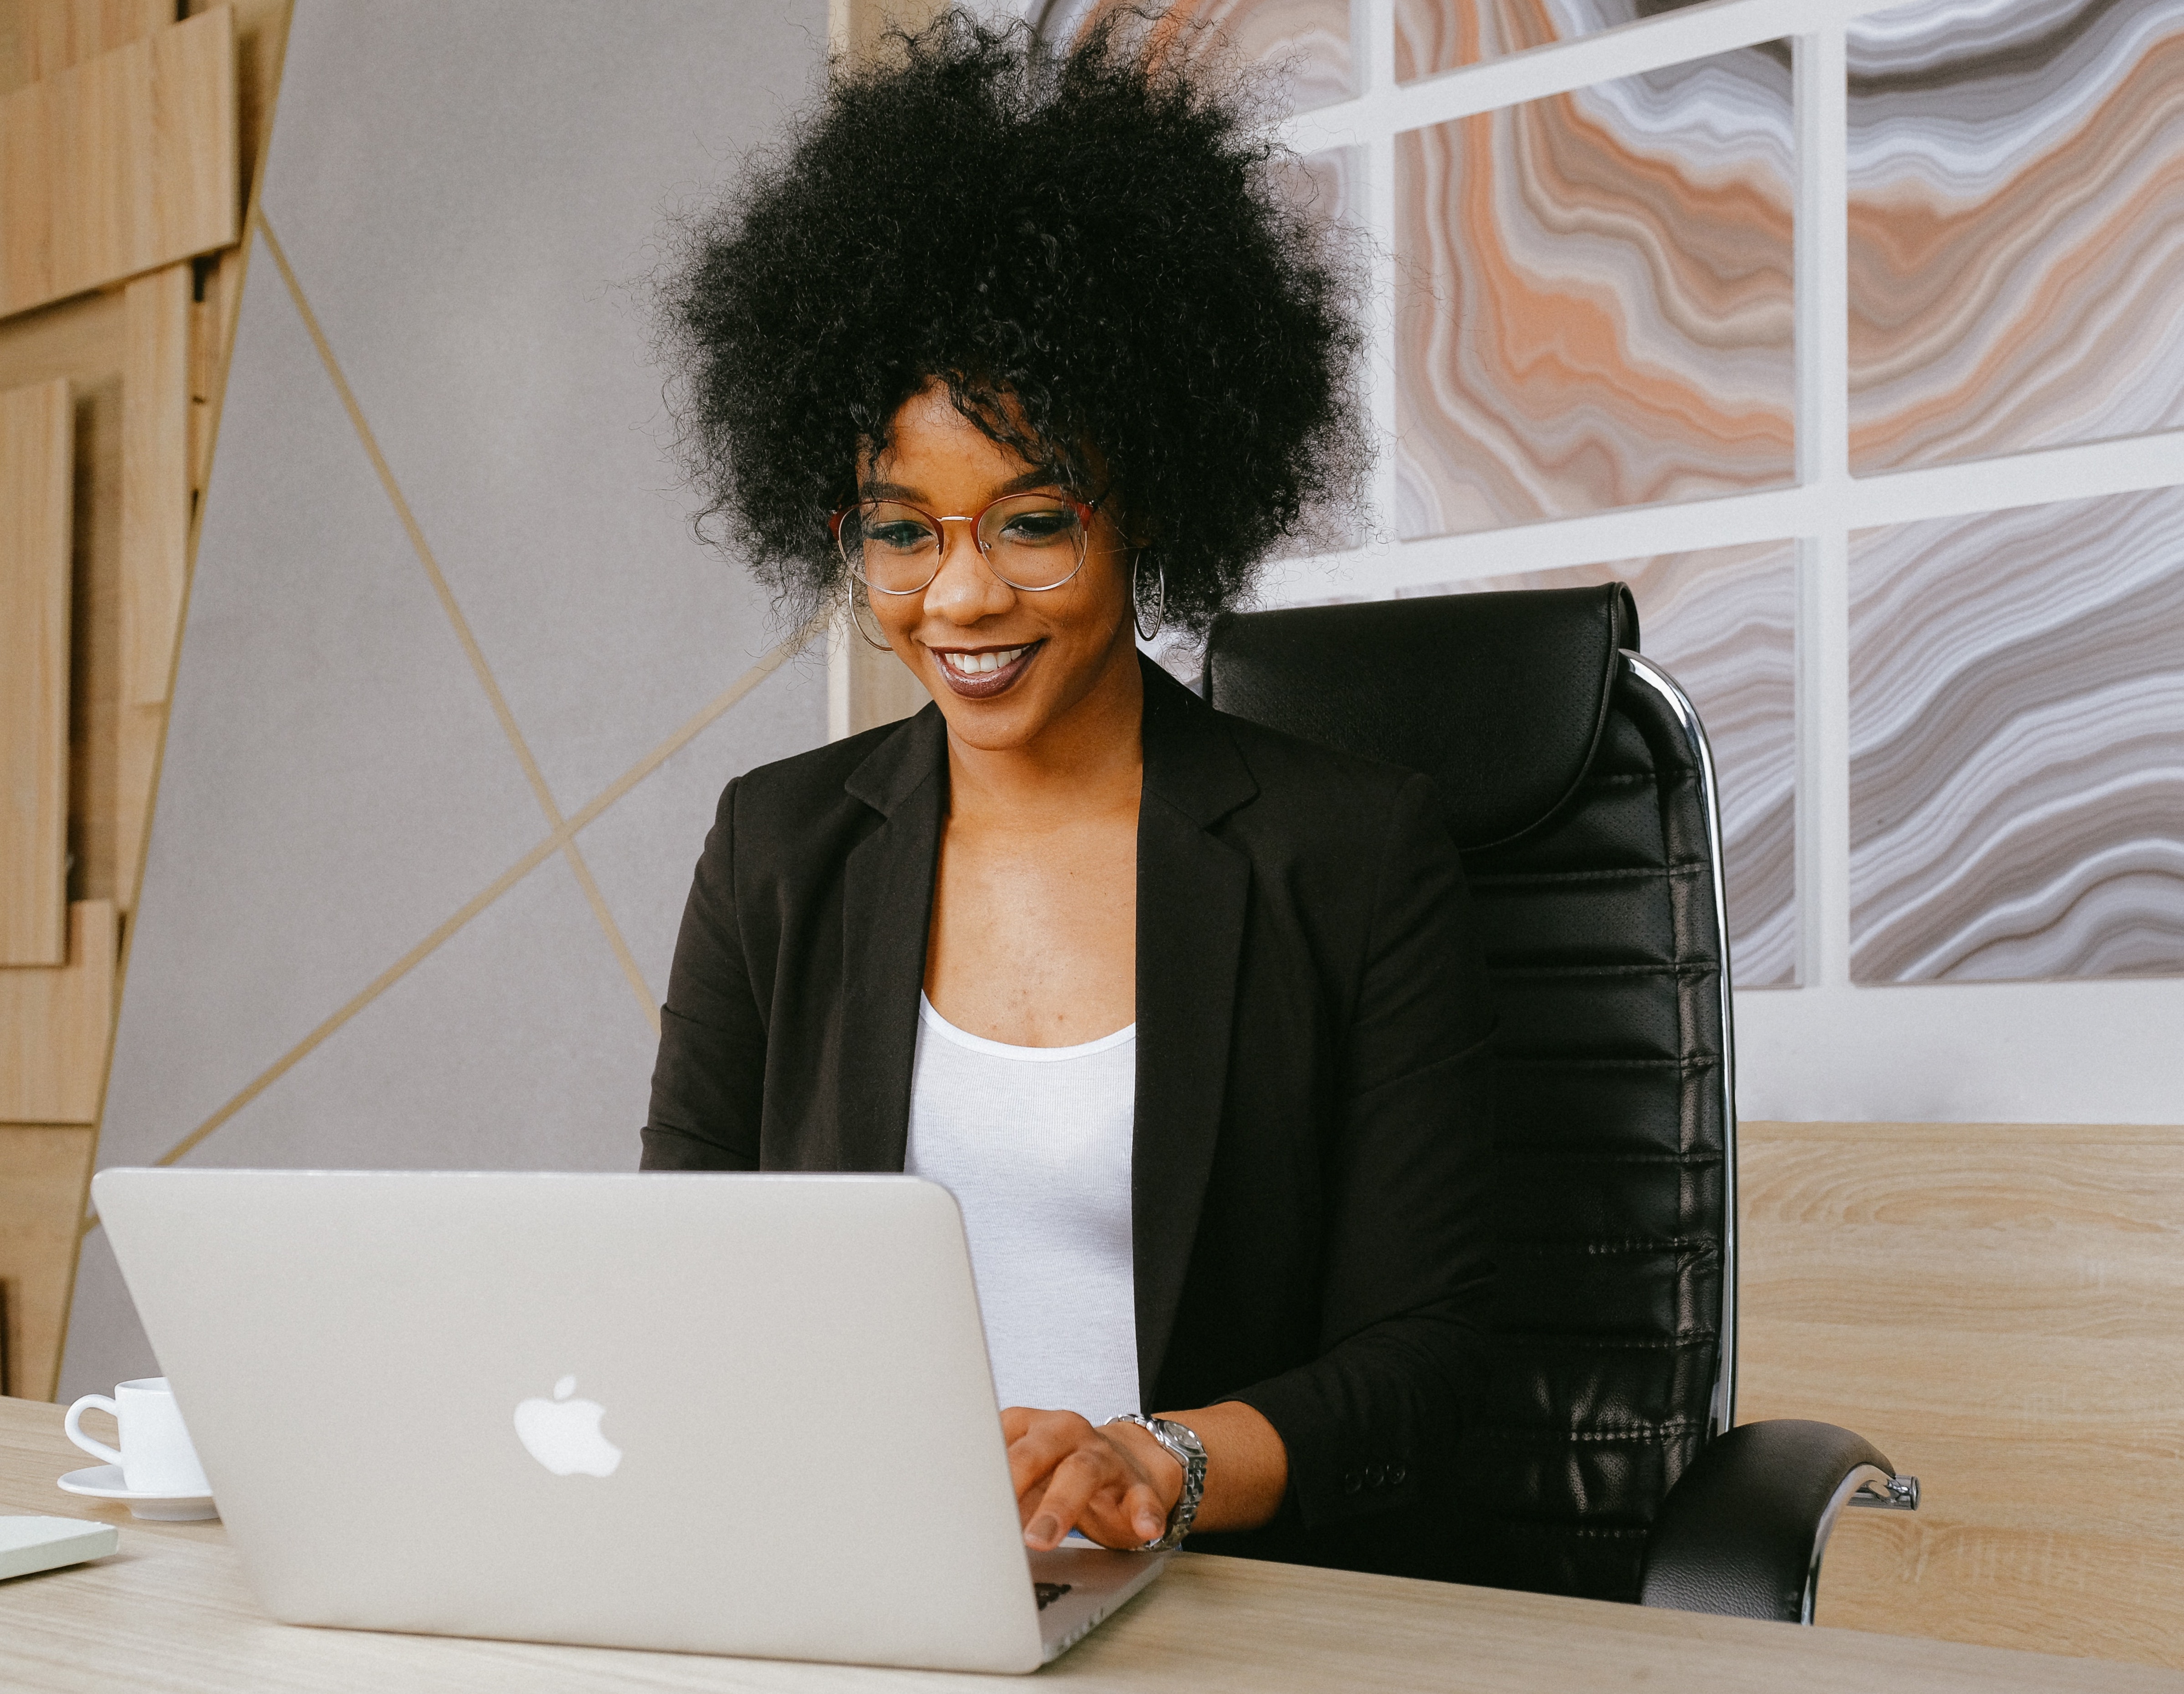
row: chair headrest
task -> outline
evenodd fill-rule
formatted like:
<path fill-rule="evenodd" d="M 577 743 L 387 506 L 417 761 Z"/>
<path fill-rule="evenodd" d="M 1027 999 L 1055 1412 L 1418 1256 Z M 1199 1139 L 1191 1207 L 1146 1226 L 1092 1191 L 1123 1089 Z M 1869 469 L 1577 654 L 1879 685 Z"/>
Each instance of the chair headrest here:
<path fill-rule="evenodd" d="M 1614 582 L 1568 589 L 1486 592 L 1224 615 L 1212 625 L 1204 664 L 1205 697 L 1217 708 L 1304 738 L 1422 771 L 1440 783 L 1456 841 L 1466 850 L 1499 844 L 1546 822 L 1578 788 L 1603 733 L 1619 668 L 1618 649 L 1639 647 L 1637 610 L 1627 586 Z"/>

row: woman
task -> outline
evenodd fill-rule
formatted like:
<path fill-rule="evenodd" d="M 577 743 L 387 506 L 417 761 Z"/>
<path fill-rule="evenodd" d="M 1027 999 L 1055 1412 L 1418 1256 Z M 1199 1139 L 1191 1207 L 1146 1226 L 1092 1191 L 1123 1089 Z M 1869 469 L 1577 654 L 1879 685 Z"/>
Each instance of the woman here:
<path fill-rule="evenodd" d="M 816 112 L 695 237 L 667 296 L 691 468 L 728 535 L 797 615 L 844 594 L 864 638 L 889 646 L 935 697 L 917 716 L 744 775 L 728 786 L 695 874 L 666 1003 L 643 1162 L 652 1169 L 913 1170 L 947 1184 L 964 1211 L 1028 1544 L 1050 1548 L 1072 1530 L 1117 1548 L 1170 1542 L 1194 1526 L 1220 1550 L 1323 1562 L 1401 1566 L 1397 1526 L 1417 1513 L 1461 1415 L 1479 1336 L 1489 1020 L 1460 869 L 1425 778 L 1314 748 L 1212 711 L 1136 651 L 1161 621 L 1201 634 L 1308 513 L 1351 499 L 1363 457 L 1351 398 L 1357 345 L 1342 267 L 1276 186 L 1281 161 L 1239 103 L 1095 32 L 1064 58 L 956 14 L 906 42 L 886 68 L 835 78 Z"/>

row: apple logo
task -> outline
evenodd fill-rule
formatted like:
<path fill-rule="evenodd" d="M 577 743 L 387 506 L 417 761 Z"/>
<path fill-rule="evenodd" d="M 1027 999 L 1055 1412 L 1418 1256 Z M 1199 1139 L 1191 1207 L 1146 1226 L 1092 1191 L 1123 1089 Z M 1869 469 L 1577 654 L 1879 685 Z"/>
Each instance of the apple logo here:
<path fill-rule="evenodd" d="M 553 1400 L 535 1397 L 524 1400 L 515 1408 L 514 1423 L 520 1440 L 528 1453 L 554 1475 L 564 1476 L 577 1473 L 604 1477 L 615 1473 L 623 1452 L 604 1437 L 599 1427 L 604 1409 L 594 1401 L 571 1399 L 576 1385 L 574 1375 L 565 1375 L 555 1384 Z"/>

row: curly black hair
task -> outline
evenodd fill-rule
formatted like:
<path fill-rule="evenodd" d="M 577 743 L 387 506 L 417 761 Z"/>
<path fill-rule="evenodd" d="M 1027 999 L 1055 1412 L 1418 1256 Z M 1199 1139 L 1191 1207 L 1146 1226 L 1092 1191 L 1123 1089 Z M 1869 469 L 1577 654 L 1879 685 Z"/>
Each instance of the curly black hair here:
<path fill-rule="evenodd" d="M 905 400 L 937 379 L 967 419 L 1085 498 L 1116 489 L 1125 530 L 1164 571 L 1168 621 L 1193 635 L 1246 594 L 1260 562 L 1284 543 L 1336 526 L 1357 509 L 1368 453 L 1358 398 L 1357 279 L 1341 240 L 1295 192 L 1295 157 L 1272 139 L 1262 86 L 1220 69 L 1221 54 L 1148 55 L 1110 17 L 1058 51 L 1020 24 L 995 30 L 960 9 L 890 42 L 882 63 L 832 65 L 824 94 L 777 144 L 754 158 L 729 198 L 690 221 L 659 284 L 662 350 L 685 470 L 704 499 L 699 533 L 744 558 L 795 617 L 833 603 L 849 581 L 828 536 L 830 514 L 853 498 L 858 455 L 883 451 L 889 422 Z"/>

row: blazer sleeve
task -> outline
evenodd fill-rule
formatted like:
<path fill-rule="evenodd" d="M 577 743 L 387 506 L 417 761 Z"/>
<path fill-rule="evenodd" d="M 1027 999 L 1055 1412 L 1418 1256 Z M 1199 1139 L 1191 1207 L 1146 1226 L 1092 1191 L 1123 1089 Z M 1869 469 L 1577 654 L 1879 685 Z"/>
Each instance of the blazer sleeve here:
<path fill-rule="evenodd" d="M 1401 787 L 1392 809 L 1340 1074 L 1339 1106 L 1324 1145 L 1324 1214 L 1319 1357 L 1230 1396 L 1266 1415 L 1288 1448 L 1291 1503 L 1307 1530 L 1419 1503 L 1433 1463 L 1451 1451 L 1479 1371 L 1492 1271 L 1488 1243 L 1492 1123 L 1491 1011 L 1463 873 L 1429 778 L 1415 777 Z"/>
<path fill-rule="evenodd" d="M 753 987 L 737 912 L 734 828 L 738 783 L 732 781 L 723 794 L 695 872 L 676 946 L 643 1140 L 642 1170 L 752 1170 L 757 1168 L 766 1045 L 766 1024 Z"/>

